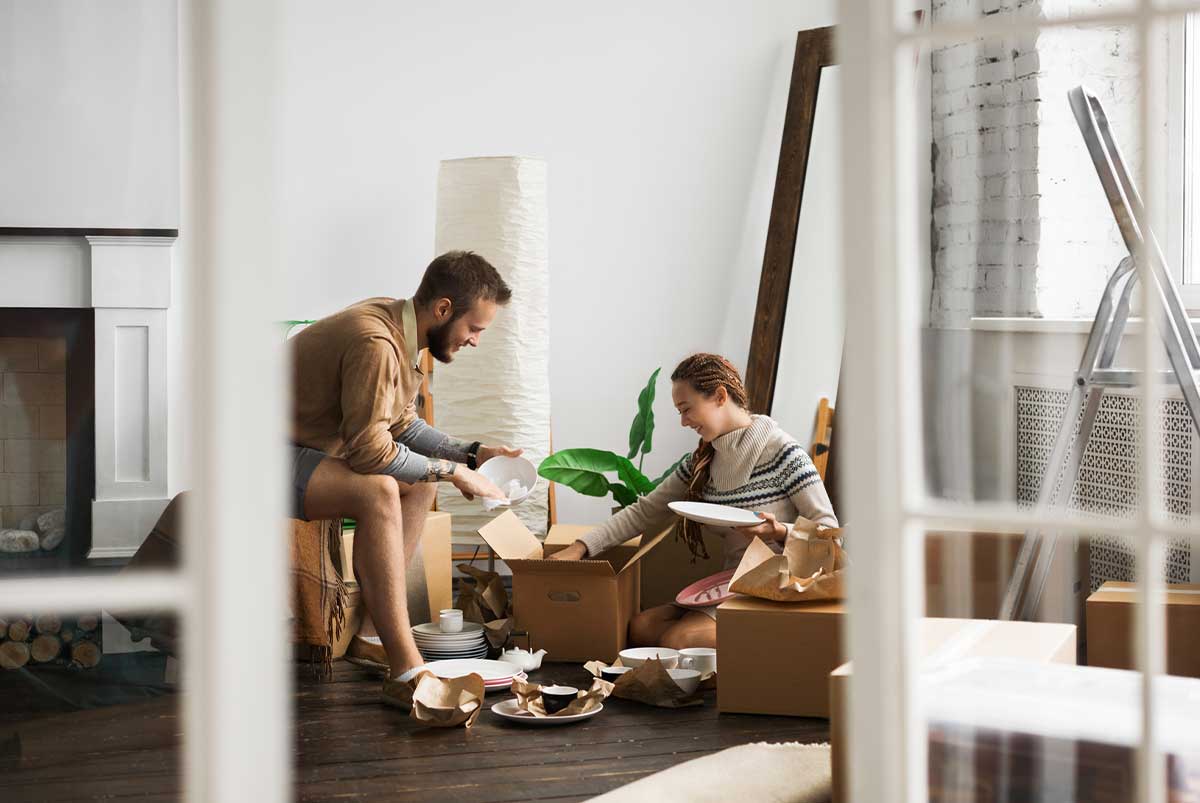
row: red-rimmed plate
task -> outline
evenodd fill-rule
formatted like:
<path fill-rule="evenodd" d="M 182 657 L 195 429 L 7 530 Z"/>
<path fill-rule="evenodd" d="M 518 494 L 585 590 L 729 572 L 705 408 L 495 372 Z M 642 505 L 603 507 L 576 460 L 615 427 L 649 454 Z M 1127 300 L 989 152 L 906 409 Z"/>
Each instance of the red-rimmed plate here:
<path fill-rule="evenodd" d="M 729 591 L 728 587 L 735 573 L 735 569 L 729 569 L 702 579 L 688 586 L 679 593 L 676 598 L 676 604 L 690 608 L 705 608 L 719 604 L 732 598 L 737 595 Z"/>

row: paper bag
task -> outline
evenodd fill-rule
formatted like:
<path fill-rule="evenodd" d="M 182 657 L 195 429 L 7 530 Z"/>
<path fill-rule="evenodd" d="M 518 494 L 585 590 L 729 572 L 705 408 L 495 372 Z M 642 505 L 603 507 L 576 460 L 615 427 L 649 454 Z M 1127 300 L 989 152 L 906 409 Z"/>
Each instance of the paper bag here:
<path fill-rule="evenodd" d="M 577 698 L 560 711 L 550 714 L 545 710 L 541 697 L 541 686 L 530 682 L 514 679 L 511 686 L 512 692 L 516 695 L 518 708 L 538 718 L 565 716 L 587 713 L 598 708 L 611 692 L 613 685 L 597 677 L 589 689 L 581 692 Z"/>
<path fill-rule="evenodd" d="M 653 658 L 621 675 L 612 685 L 611 696 L 635 701 L 658 707 L 673 708 L 702 704 L 701 692 L 713 686 L 714 672 L 702 678 L 701 686 L 691 694 L 687 694 L 676 684 L 660 661 Z M 598 661 L 590 661 L 585 664 L 585 670 L 598 677 L 601 669 L 607 666 L 623 666 L 618 658 L 613 664 L 608 665 Z"/>
<path fill-rule="evenodd" d="M 472 726 L 482 709 L 485 695 L 485 688 L 481 676 L 476 674 L 450 679 L 437 678 L 432 672 L 422 672 L 402 689 L 402 700 L 405 696 L 410 706 L 410 717 L 424 724 L 434 727 L 454 727 L 460 725 L 468 728 Z"/>
<path fill-rule="evenodd" d="M 844 585 L 847 562 L 845 554 L 837 540 L 843 531 L 839 528 L 829 528 L 800 519 L 785 540 L 783 554 L 777 554 L 757 538 L 748 546 L 728 587 L 733 592 L 780 602 L 793 602 L 843 599 L 845 595 Z"/>

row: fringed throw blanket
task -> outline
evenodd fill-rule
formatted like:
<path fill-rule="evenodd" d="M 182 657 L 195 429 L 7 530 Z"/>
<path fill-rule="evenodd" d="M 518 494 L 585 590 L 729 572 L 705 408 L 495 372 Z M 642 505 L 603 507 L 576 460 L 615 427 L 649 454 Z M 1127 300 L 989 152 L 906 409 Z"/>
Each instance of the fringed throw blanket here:
<path fill-rule="evenodd" d="M 333 646 L 341 636 L 346 623 L 348 594 L 341 572 L 341 520 L 309 522 L 292 520 L 289 543 L 292 578 L 292 612 L 293 638 L 298 653 L 311 659 L 317 676 L 330 677 L 332 672 Z M 184 508 L 188 503 L 188 493 L 181 493 L 170 502 L 123 572 L 171 569 L 179 568 L 184 524 Z M 179 655 L 177 618 L 172 612 L 158 614 L 129 615 L 113 614 L 129 630 L 134 641 L 149 637 L 154 648 L 173 656 Z"/>

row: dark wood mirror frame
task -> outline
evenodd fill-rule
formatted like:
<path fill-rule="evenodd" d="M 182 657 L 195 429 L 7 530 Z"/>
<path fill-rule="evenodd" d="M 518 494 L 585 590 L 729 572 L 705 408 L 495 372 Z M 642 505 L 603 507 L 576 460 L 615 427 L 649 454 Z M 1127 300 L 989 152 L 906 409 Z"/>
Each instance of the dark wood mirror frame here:
<path fill-rule="evenodd" d="M 783 335 L 796 245 L 798 224 L 806 176 L 822 68 L 836 65 L 833 52 L 834 26 L 798 32 L 763 263 L 745 380 L 751 411 L 764 414 L 771 412 Z"/>

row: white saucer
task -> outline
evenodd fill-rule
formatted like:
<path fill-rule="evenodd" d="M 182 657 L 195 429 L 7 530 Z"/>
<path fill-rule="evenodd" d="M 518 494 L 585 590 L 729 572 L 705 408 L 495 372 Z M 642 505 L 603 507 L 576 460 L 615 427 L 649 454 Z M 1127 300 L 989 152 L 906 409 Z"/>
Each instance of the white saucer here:
<path fill-rule="evenodd" d="M 484 681 L 493 681 L 510 680 L 516 673 L 516 668 L 511 664 L 497 660 L 475 659 L 453 659 L 428 662 L 425 667 L 437 676 L 443 678 L 451 678 L 463 676 L 474 673 L 479 674 Z"/>
<path fill-rule="evenodd" d="M 730 506 L 699 502 L 678 501 L 669 503 L 668 507 L 677 514 L 687 519 L 705 524 L 730 527 L 744 527 L 753 526 L 763 523 L 763 519 L 759 518 L 754 512 Z"/>
<path fill-rule="evenodd" d="M 494 704 L 491 708 L 492 712 L 503 719 L 525 725 L 536 726 L 549 726 L 573 723 L 588 719 L 603 710 L 603 703 L 590 712 L 565 716 L 537 717 L 520 711 L 515 698 Z"/>

